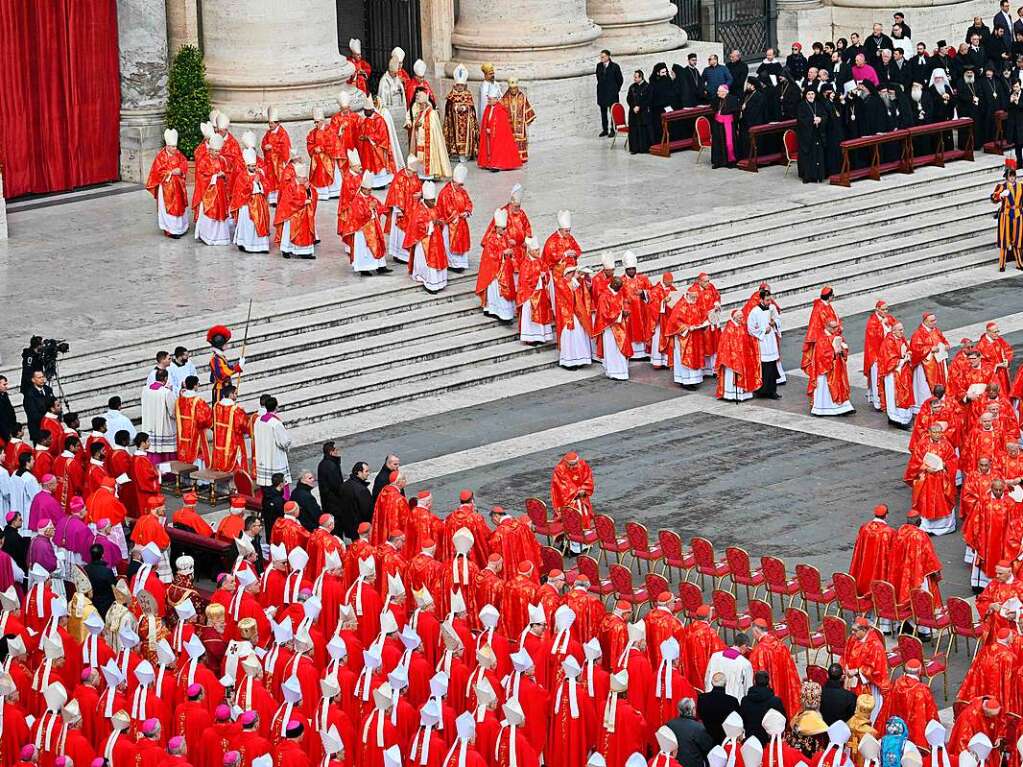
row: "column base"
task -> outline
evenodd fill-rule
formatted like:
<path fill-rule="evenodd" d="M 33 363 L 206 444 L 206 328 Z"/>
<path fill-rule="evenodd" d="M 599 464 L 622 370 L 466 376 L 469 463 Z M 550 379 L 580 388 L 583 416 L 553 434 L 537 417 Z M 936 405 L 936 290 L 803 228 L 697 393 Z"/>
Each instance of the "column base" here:
<path fill-rule="evenodd" d="M 616 58 L 625 55 L 638 55 L 677 50 L 686 46 L 688 39 L 686 32 L 668 21 L 654 24 L 620 25 L 614 26 L 606 25 L 602 27 L 603 32 L 599 42 L 600 48 L 607 48 L 612 51 L 612 56 Z"/>
<path fill-rule="evenodd" d="M 338 110 L 337 97 L 341 91 L 353 91 L 355 87 L 345 83 L 354 72 L 354 66 L 342 59 L 327 77 L 309 79 L 303 82 L 273 83 L 264 78 L 247 80 L 237 75 L 210 71 L 207 76 L 210 87 L 211 101 L 215 107 L 227 113 L 233 124 L 244 122 L 265 122 L 266 108 L 270 105 L 276 106 L 282 121 L 309 120 L 314 107 L 321 107 L 328 116 Z"/>
<path fill-rule="evenodd" d="M 6 214 L 6 205 L 3 187 L 3 177 L 1 172 L 0 174 L 0 240 L 4 240 L 8 238 L 8 230 Z"/>
<path fill-rule="evenodd" d="M 788 50 L 792 42 L 798 41 L 829 40 L 833 38 L 832 25 L 832 6 L 822 6 L 818 0 L 802 2 L 788 0 L 778 5 L 776 25 L 778 45 L 782 51 Z"/>
<path fill-rule="evenodd" d="M 165 112 L 135 112 L 122 110 L 120 128 L 120 172 L 121 180 L 137 183 L 144 183 L 149 173 L 149 169 L 156 154 L 163 147 L 163 132 L 165 128 Z"/>

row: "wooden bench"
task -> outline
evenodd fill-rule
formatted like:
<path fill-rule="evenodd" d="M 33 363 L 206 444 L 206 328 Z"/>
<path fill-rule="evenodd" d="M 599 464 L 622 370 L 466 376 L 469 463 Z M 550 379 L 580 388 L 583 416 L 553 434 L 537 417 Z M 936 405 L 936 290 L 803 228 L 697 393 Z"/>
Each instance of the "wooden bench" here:
<path fill-rule="evenodd" d="M 662 157 L 669 157 L 673 151 L 678 151 L 692 148 L 695 143 L 695 120 L 702 116 L 709 116 L 714 113 L 710 106 L 699 106 L 661 113 L 662 139 L 660 143 L 653 146 L 649 149 L 650 154 Z M 671 124 L 683 121 L 693 121 L 685 135 L 689 137 L 672 141 L 670 137 L 670 128 Z"/>
<path fill-rule="evenodd" d="M 171 563 L 175 562 L 178 556 L 185 555 L 192 556 L 195 561 L 196 580 L 202 575 L 212 580 L 221 572 L 229 571 L 237 553 L 234 544 L 215 537 L 206 537 L 173 525 L 167 525 L 166 530 L 171 542 Z"/>
<path fill-rule="evenodd" d="M 842 164 L 840 172 L 830 177 L 830 184 L 849 187 L 852 181 L 867 178 L 879 181 L 882 174 L 891 172 L 912 173 L 912 149 L 909 129 L 900 129 L 841 142 Z M 880 157 L 880 146 L 890 143 L 900 143 L 900 160 L 882 163 Z M 867 150 L 870 155 L 870 161 L 867 167 L 855 169 L 851 165 L 851 153 L 859 150 Z"/>
<path fill-rule="evenodd" d="M 909 145 L 913 168 L 928 166 L 944 167 L 945 163 L 962 159 L 973 161 L 974 157 L 974 124 L 972 118 L 960 118 L 927 125 L 915 126 L 909 129 L 910 137 Z M 911 139 L 934 135 L 934 143 L 933 152 L 919 156 L 915 155 Z M 966 139 L 963 146 L 958 149 L 954 146 L 946 148 L 946 138 L 951 131 L 961 132 L 965 131 Z"/>
<path fill-rule="evenodd" d="M 795 118 L 751 127 L 748 131 L 749 141 L 749 152 L 748 157 L 741 160 L 737 163 L 737 168 L 751 172 L 758 172 L 759 167 L 786 163 L 787 160 L 781 138 L 786 130 L 795 129 L 797 122 Z M 781 151 L 763 155 L 759 154 L 758 140 L 762 141 L 763 137 L 778 135 Z"/>
<path fill-rule="evenodd" d="M 984 153 L 1000 155 L 1004 153 L 1004 151 L 1013 145 L 1005 139 L 1005 123 L 1008 117 L 1007 110 L 997 110 L 994 114 L 995 129 L 993 138 L 982 146 Z"/>
<path fill-rule="evenodd" d="M 215 507 L 220 500 L 230 497 L 230 485 L 222 495 L 219 491 L 220 485 L 231 482 L 234 476 L 232 472 L 215 471 L 210 469 L 203 469 L 193 473 L 190 477 L 194 480 L 209 482 L 209 490 L 208 501 L 210 505 Z"/>

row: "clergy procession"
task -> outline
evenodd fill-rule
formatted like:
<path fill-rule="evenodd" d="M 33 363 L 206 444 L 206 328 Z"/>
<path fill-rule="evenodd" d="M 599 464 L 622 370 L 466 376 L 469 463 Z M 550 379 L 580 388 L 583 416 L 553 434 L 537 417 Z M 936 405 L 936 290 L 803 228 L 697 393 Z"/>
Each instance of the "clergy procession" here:
<path fill-rule="evenodd" d="M 495 79 L 494 65 L 484 64 L 478 105 L 467 86 L 469 71 L 459 64 L 441 116 L 436 97 L 426 77 L 426 63 L 417 59 L 410 76 L 404 68 L 404 50 L 394 48 L 387 74 L 381 77 L 375 98 L 368 91 L 369 64 L 361 55 L 361 41 L 352 38 L 348 63 L 355 68 L 346 89 L 337 96 L 338 111 L 328 116 L 320 106 L 313 109 L 313 126 L 306 138 L 306 157 L 297 151 L 274 106 L 266 108 L 267 127 L 261 139 L 250 129 L 238 140 L 230 131 L 231 117 L 215 108 L 201 127 L 203 140 L 195 150 L 194 167 L 177 147 L 178 131 L 164 131 L 164 148 L 156 154 L 145 186 L 157 202 L 157 226 L 170 238 L 182 238 L 193 225 L 195 240 L 210 246 L 236 246 L 242 253 L 268 253 L 275 245 L 283 257 L 313 259 L 321 239 L 315 218 L 319 204 L 337 198 L 337 235 L 354 271 L 363 276 L 390 271 L 388 260 L 406 265 L 411 278 L 433 293 L 446 287 L 448 267 L 457 273 L 468 268 L 469 226 L 474 205 L 465 187 L 467 160 L 476 159 L 480 168 L 495 172 L 520 168 L 528 159 L 528 127 L 536 113 L 514 77 L 503 88 Z M 190 198 L 187 190 L 190 175 L 194 184 Z M 383 198 L 373 192 L 387 189 Z"/>

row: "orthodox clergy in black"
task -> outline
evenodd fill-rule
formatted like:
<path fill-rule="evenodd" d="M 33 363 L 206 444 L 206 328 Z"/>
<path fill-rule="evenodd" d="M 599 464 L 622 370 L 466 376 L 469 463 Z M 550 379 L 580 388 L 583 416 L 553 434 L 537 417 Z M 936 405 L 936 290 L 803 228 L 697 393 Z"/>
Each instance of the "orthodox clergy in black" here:
<path fill-rule="evenodd" d="M 797 110 L 798 170 L 800 178 L 806 183 L 823 181 L 827 175 L 826 162 L 826 128 L 827 114 L 825 109 L 816 102 L 816 92 L 807 89 Z"/>
<path fill-rule="evenodd" d="M 651 85 L 646 81 L 642 70 L 636 70 L 633 75 L 633 82 L 630 86 L 627 93 L 628 123 L 628 143 L 630 154 L 648 153 L 651 143 L 651 110 L 650 105 Z"/>
<path fill-rule="evenodd" d="M 667 110 L 672 109 L 677 95 L 674 81 L 668 73 L 668 66 L 662 62 L 654 66 L 649 82 L 650 90 L 649 102 L 651 114 L 652 129 L 651 136 L 653 143 L 660 143 L 662 139 L 662 128 L 660 116 Z"/>
<path fill-rule="evenodd" d="M 845 106 L 839 99 L 833 86 L 829 83 L 824 85 L 821 90 L 821 98 L 819 103 L 826 115 L 825 128 L 825 154 L 827 175 L 833 175 L 841 171 L 841 142 L 847 139 L 846 128 L 846 111 Z"/>
<path fill-rule="evenodd" d="M 740 97 L 740 111 L 738 129 L 737 133 L 739 146 L 737 155 L 740 160 L 749 157 L 749 129 L 769 122 L 766 89 L 770 82 L 766 76 L 748 78 L 745 84 L 745 89 Z"/>

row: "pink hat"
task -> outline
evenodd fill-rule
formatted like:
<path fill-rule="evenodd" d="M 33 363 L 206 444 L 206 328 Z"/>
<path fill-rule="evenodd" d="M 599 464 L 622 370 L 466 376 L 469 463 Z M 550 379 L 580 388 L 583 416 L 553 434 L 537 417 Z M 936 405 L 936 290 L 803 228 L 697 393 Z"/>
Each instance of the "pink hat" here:
<path fill-rule="evenodd" d="M 105 767 L 107 761 L 102 757 L 97 757 L 91 762 L 90 767 Z"/>
<path fill-rule="evenodd" d="M 255 711 L 250 710 L 244 712 L 241 716 L 239 722 L 245 727 L 250 726 L 257 721 L 257 715 Z"/>
<path fill-rule="evenodd" d="M 71 500 L 69 504 L 69 510 L 73 513 L 80 511 L 85 508 L 85 503 L 83 499 L 79 496 L 74 496 Z"/>
<path fill-rule="evenodd" d="M 66 767 L 69 761 L 66 756 L 58 756 L 54 761 L 54 767 Z"/>
<path fill-rule="evenodd" d="M 155 734 L 158 728 L 159 722 L 156 718 L 149 718 L 142 723 L 141 732 L 146 735 L 151 735 Z"/>
<path fill-rule="evenodd" d="M 183 736 L 174 736 L 168 740 L 167 746 L 168 750 L 175 750 L 183 746 L 185 742 Z"/>
<path fill-rule="evenodd" d="M 110 525 L 110 520 L 106 518 L 103 518 L 96 521 L 97 529 L 101 530 L 105 528 Z"/>
<path fill-rule="evenodd" d="M 43 475 L 41 482 L 41 484 L 45 484 L 52 481 L 56 481 L 56 477 L 53 475 L 48 473 Z"/>
<path fill-rule="evenodd" d="M 81 673 L 80 678 L 82 682 L 87 682 L 91 676 L 94 670 L 91 666 L 83 668 Z"/>
<path fill-rule="evenodd" d="M 187 697 L 191 699 L 197 698 L 201 693 L 203 689 L 199 684 L 195 683 L 187 687 L 186 693 Z"/>
<path fill-rule="evenodd" d="M 221 704 L 216 707 L 214 714 L 216 721 L 221 722 L 227 721 L 230 717 L 230 708 L 225 704 Z"/>
<path fill-rule="evenodd" d="M 223 767 L 233 767 L 240 762 L 241 756 L 239 751 L 229 751 L 224 754 L 223 761 Z"/>
<path fill-rule="evenodd" d="M 20 759 L 23 761 L 30 761 L 34 757 L 36 752 L 34 745 L 29 744 L 23 747 L 20 752 Z"/>
<path fill-rule="evenodd" d="M 12 523 L 16 516 L 17 516 L 18 512 L 12 511 L 8 511 L 5 516 L 5 520 L 8 524 Z"/>

